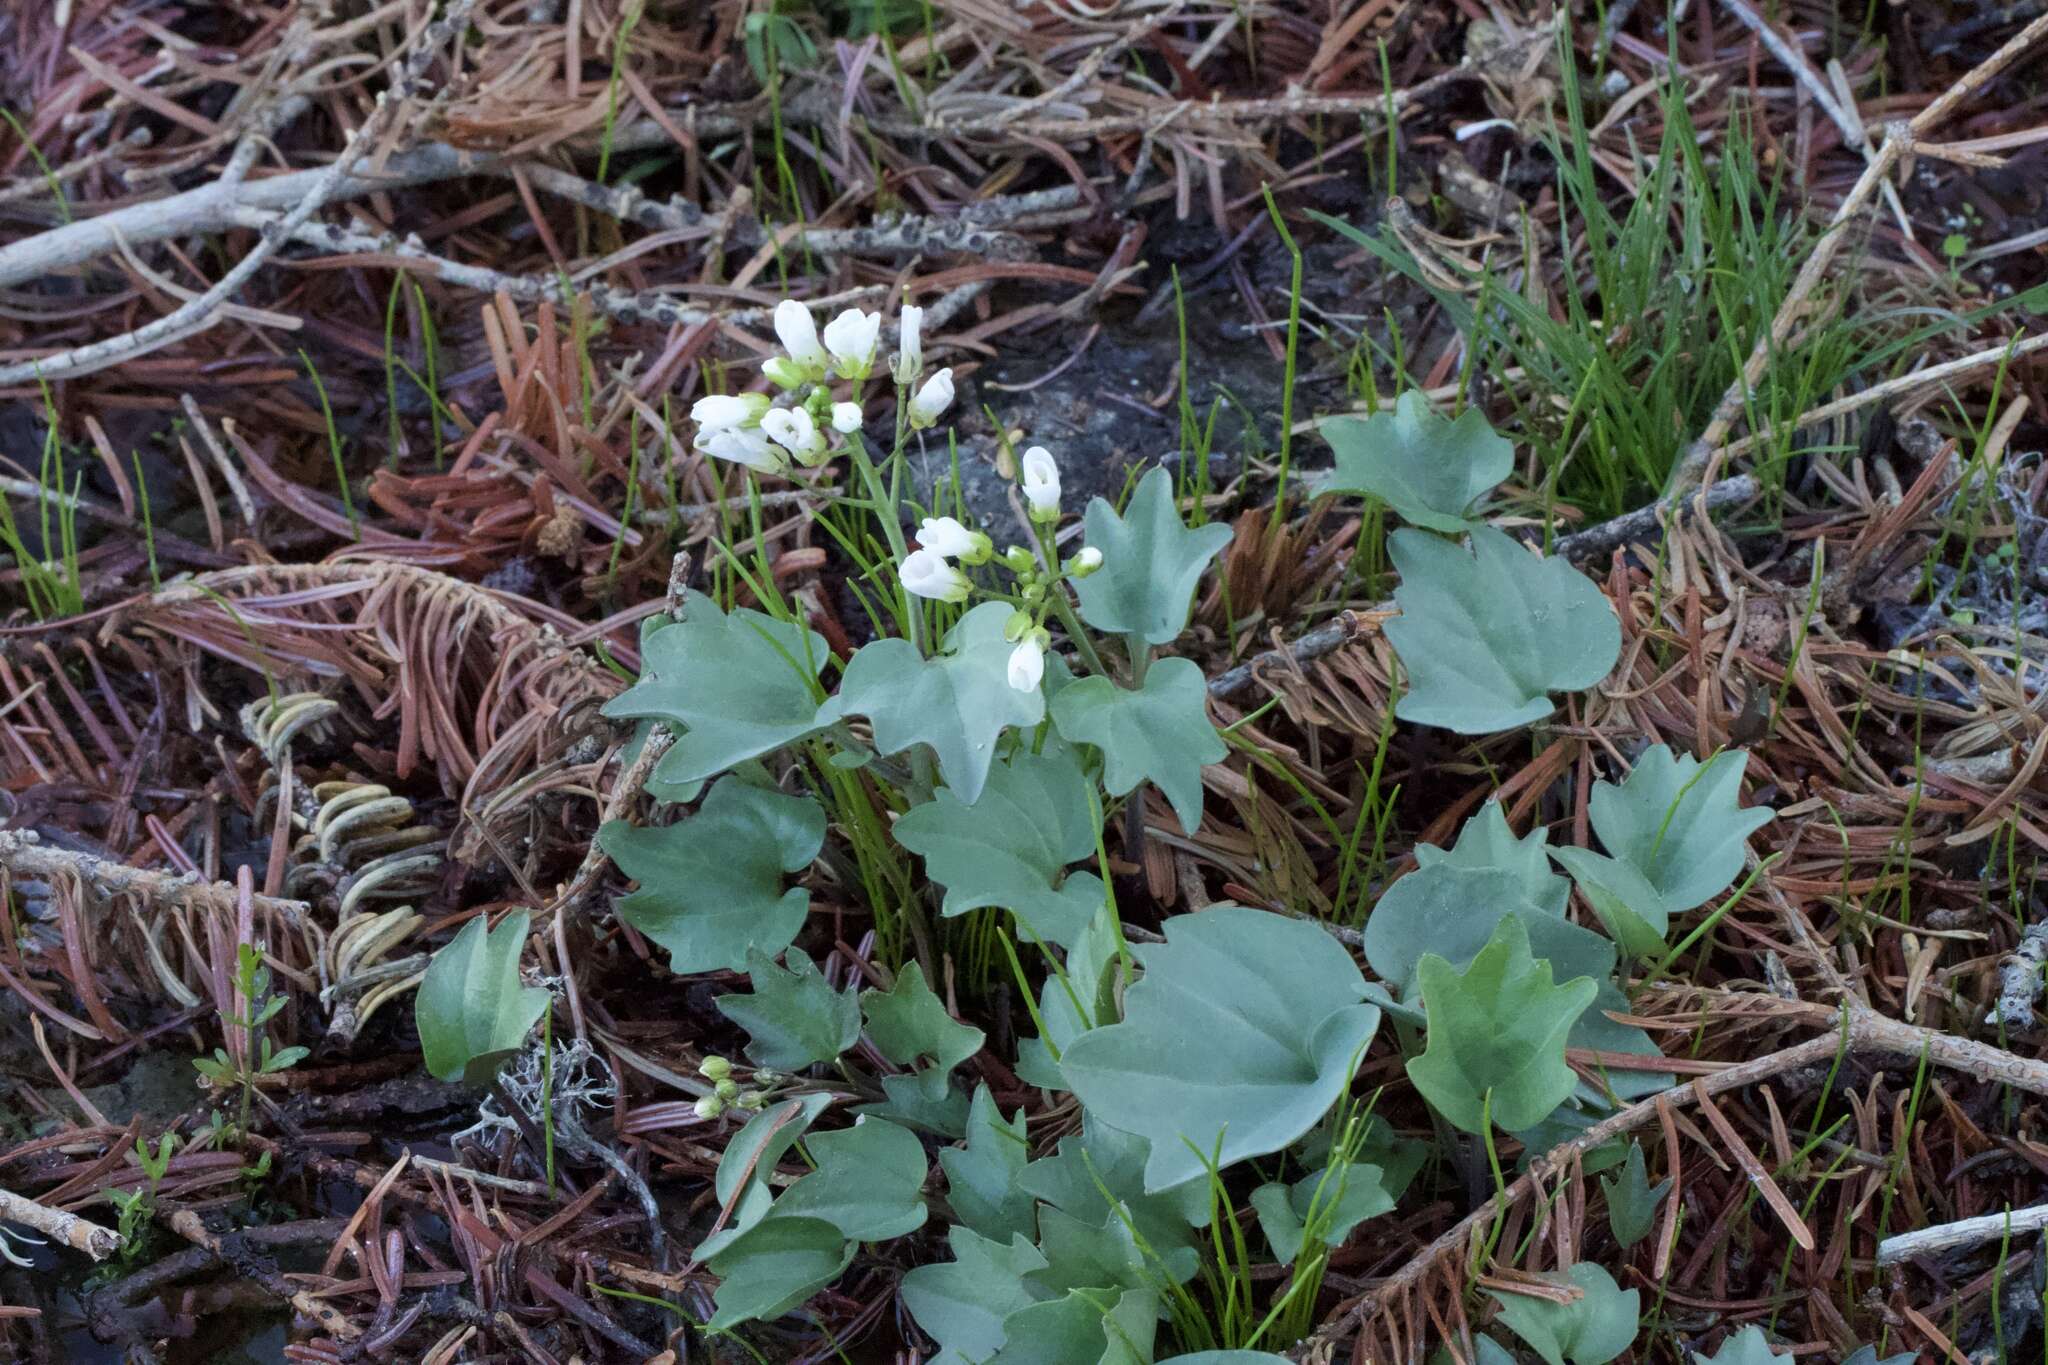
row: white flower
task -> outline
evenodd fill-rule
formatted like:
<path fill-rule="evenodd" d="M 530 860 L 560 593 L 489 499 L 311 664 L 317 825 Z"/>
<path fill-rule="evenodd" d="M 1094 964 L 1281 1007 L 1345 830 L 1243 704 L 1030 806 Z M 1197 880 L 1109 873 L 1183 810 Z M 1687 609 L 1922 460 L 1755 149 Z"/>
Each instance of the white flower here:
<path fill-rule="evenodd" d="M 1014 690 L 1031 693 L 1039 688 L 1044 674 L 1044 645 L 1034 632 L 1016 645 L 1009 657 L 1007 667 L 1007 681 Z"/>
<path fill-rule="evenodd" d="M 971 585 L 965 574 L 936 552 L 926 547 L 907 554 L 899 569 L 899 575 L 905 589 L 914 595 L 940 601 L 955 603 L 964 601 L 969 593 Z"/>
<path fill-rule="evenodd" d="M 1103 564 L 1103 554 L 1097 547 L 1088 546 L 1082 548 L 1069 558 L 1067 567 L 1070 577 L 1083 578 L 1095 572 Z"/>
<path fill-rule="evenodd" d="M 952 516 L 922 519 L 917 538 L 921 547 L 949 559 L 969 553 L 974 549 L 974 532 Z"/>
<path fill-rule="evenodd" d="M 1043 446 L 1033 446 L 1025 452 L 1022 461 L 1021 489 L 1028 503 L 1032 519 L 1039 521 L 1057 521 L 1060 511 L 1061 486 L 1058 468 L 1049 452 Z"/>
<path fill-rule="evenodd" d="M 802 408 L 779 408 L 768 411 L 761 419 L 761 429 L 769 438 L 789 451 L 792 456 L 807 463 L 815 456 L 825 452 L 826 441 L 809 412 Z"/>
<path fill-rule="evenodd" d="M 950 406 L 954 398 L 954 386 L 951 367 L 938 369 L 916 392 L 909 403 L 909 423 L 912 428 L 920 429 L 932 426 Z"/>
<path fill-rule="evenodd" d="M 824 331 L 824 345 L 836 361 L 838 373 L 846 379 L 864 380 L 870 372 L 877 347 L 882 318 L 879 313 L 864 313 L 858 309 L 847 309 L 829 322 Z"/>
<path fill-rule="evenodd" d="M 821 379 L 825 376 L 830 359 L 819 341 L 816 326 L 807 308 L 798 301 L 786 299 L 778 304 L 773 315 L 774 329 L 790 359 L 812 379 Z"/>
<path fill-rule="evenodd" d="M 691 409 L 690 416 L 700 429 L 700 435 L 724 429 L 749 426 L 758 422 L 769 404 L 765 394 L 745 394 L 741 395 L 711 395 L 696 400 Z"/>
<path fill-rule="evenodd" d="M 946 558 L 959 558 L 964 564 L 975 565 L 986 563 L 993 555 L 993 544 L 986 534 L 969 528 L 951 516 L 923 519 L 918 535 L 919 545 Z"/>
<path fill-rule="evenodd" d="M 922 372 L 923 360 L 921 341 L 921 326 L 924 308 L 906 303 L 901 310 L 899 321 L 899 347 L 894 361 L 893 376 L 898 385 L 914 384 Z"/>
<path fill-rule="evenodd" d="M 831 411 L 831 426 L 841 434 L 849 434 L 859 431 L 863 424 L 863 412 L 860 404 L 848 401 L 834 404 Z"/>
<path fill-rule="evenodd" d="M 759 427 L 728 427 L 698 434 L 697 448 L 716 458 L 734 462 L 764 474 L 782 473 L 787 467 L 787 462 L 781 450 L 773 444 Z"/>

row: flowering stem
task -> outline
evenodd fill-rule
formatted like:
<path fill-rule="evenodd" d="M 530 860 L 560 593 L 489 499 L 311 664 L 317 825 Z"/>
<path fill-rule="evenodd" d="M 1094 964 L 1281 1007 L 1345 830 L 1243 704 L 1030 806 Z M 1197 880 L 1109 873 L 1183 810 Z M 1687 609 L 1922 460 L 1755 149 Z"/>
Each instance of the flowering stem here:
<path fill-rule="evenodd" d="M 1056 585 L 1048 595 L 1066 633 L 1093 674 L 1109 676 L 1108 671 L 1073 609 L 1063 586 Z"/>

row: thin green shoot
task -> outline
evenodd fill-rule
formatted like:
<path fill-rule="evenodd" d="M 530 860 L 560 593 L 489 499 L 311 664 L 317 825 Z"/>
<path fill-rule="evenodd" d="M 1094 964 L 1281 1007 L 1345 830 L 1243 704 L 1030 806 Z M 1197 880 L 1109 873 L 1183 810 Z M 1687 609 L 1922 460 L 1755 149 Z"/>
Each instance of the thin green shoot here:
<path fill-rule="evenodd" d="M 73 216 L 63 184 L 24 125 L 11 110 L 0 106 L 0 116 L 21 141 L 40 171 L 49 189 L 61 220 L 67 224 L 73 222 Z"/>
<path fill-rule="evenodd" d="M 634 0 L 622 18 L 614 39 L 607 93 L 607 106 L 602 128 L 599 162 L 595 181 L 602 186 L 607 181 L 620 100 L 620 92 L 628 42 L 644 11 L 644 0 Z"/>
<path fill-rule="evenodd" d="M 322 414 L 330 453 L 340 495 L 353 537 L 360 540 L 360 525 L 350 489 L 343 457 L 343 444 L 324 383 L 313 361 L 303 347 L 298 353 L 315 389 Z"/>

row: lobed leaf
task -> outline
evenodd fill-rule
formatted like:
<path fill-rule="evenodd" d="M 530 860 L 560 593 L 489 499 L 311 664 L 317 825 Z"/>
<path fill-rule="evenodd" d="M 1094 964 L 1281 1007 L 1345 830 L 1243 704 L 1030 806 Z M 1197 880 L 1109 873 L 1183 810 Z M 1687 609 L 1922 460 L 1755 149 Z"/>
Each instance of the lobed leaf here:
<path fill-rule="evenodd" d="M 1440 416 L 1418 390 L 1401 393 L 1392 408 L 1365 418 L 1335 417 L 1322 422 L 1320 431 L 1333 450 L 1336 466 L 1316 487 L 1317 493 L 1351 493 L 1379 497 L 1413 525 L 1453 535 L 1473 526 L 1472 506 L 1513 472 L 1513 445 L 1495 433 L 1477 408 L 1467 408 L 1454 421 Z"/>

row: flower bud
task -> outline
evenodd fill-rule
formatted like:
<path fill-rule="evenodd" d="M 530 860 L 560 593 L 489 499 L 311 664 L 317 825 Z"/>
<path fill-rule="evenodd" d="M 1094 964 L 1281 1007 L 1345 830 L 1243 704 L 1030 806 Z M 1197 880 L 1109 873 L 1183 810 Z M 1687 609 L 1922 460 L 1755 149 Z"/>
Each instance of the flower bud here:
<path fill-rule="evenodd" d="M 851 434 L 860 430 L 863 424 L 863 412 L 860 404 L 848 401 L 833 404 L 830 417 L 831 426 L 840 434 Z"/>
<path fill-rule="evenodd" d="M 732 1063 L 721 1055 L 707 1055 L 700 1064 L 698 1070 L 700 1075 L 713 1082 L 722 1081 L 732 1074 Z"/>
<path fill-rule="evenodd" d="M 1050 453 L 1043 446 L 1033 446 L 1024 453 L 1021 470 L 1021 489 L 1028 503 L 1031 519 L 1040 522 L 1051 522 L 1059 519 L 1061 488 L 1059 471 Z"/>
<path fill-rule="evenodd" d="M 803 367 L 786 356 L 778 355 L 763 363 L 762 368 L 764 374 L 770 381 L 786 391 L 795 391 L 811 380 Z"/>
<path fill-rule="evenodd" d="M 1004 633 L 1005 641 L 1013 644 L 1021 641 L 1034 625 L 1034 617 L 1030 612 L 1020 609 L 1013 612 L 1006 622 Z"/>
<path fill-rule="evenodd" d="M 951 367 L 937 370 L 917 391 L 910 401 L 908 417 L 910 426 L 916 430 L 931 427 L 950 406 L 954 398 L 954 386 Z"/>
<path fill-rule="evenodd" d="M 899 321 L 899 347 L 894 361 L 893 376 L 897 384 L 907 386 L 914 384 L 922 373 L 923 361 L 921 342 L 921 326 L 924 310 L 920 306 L 905 304 L 901 310 Z"/>
<path fill-rule="evenodd" d="M 1036 558 L 1028 548 L 1021 546 L 1012 546 L 1007 548 L 1004 554 L 1004 563 L 1014 574 L 1022 575 L 1030 572 L 1037 566 Z"/>
<path fill-rule="evenodd" d="M 695 1102 L 694 1111 L 697 1117 L 702 1120 L 714 1120 L 724 1112 L 725 1102 L 715 1094 L 702 1097 Z"/>
<path fill-rule="evenodd" d="M 1082 548 L 1068 559 L 1066 566 L 1069 576 L 1076 579 L 1085 578 L 1098 570 L 1103 562 L 1102 551 L 1091 546 Z"/>
<path fill-rule="evenodd" d="M 715 1092 L 717 1098 L 726 1103 L 731 1103 L 739 1096 L 741 1087 L 738 1082 L 729 1077 L 716 1081 Z"/>
<path fill-rule="evenodd" d="M 1034 632 L 1016 645 L 1009 658 L 1007 668 L 1007 680 L 1011 688 L 1023 692 L 1037 691 L 1043 679 L 1045 648 L 1038 637 L 1044 632 Z"/>

